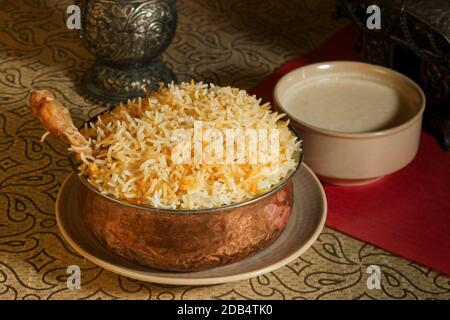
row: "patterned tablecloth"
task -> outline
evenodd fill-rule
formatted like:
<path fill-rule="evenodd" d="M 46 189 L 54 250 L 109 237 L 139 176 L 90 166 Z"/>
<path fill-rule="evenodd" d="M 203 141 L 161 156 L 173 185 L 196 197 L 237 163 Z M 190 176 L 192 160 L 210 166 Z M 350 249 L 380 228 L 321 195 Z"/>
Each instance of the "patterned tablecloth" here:
<path fill-rule="evenodd" d="M 78 83 L 85 70 L 92 64 L 93 58 L 82 46 L 76 33 L 65 29 L 65 11 L 71 1 L 49 0 L 0 0 L 0 299 L 73 299 L 77 298 L 100 299 L 216 299 L 239 298 L 262 299 L 331 299 L 450 298 L 450 279 L 418 264 L 408 261 L 326 227 L 312 248 L 294 262 L 272 273 L 245 281 L 207 287 L 178 287 L 158 285 L 131 280 L 114 274 L 92 264 L 74 252 L 63 239 L 57 228 L 54 213 L 55 199 L 60 186 L 70 171 L 64 146 L 53 138 L 48 138 L 43 146 L 39 141 L 43 131 L 37 121 L 33 119 L 26 105 L 27 92 L 31 86 L 52 88 L 71 111 L 78 124 L 88 117 L 98 113 L 103 108 L 94 106 L 79 93 Z M 333 20 L 334 1 L 320 0 L 178 0 L 179 23 L 176 37 L 164 57 L 180 80 L 196 79 L 248 88 L 294 56 L 312 49 L 345 24 L 346 20 Z M 66 284 L 66 267 L 76 264 L 82 269 L 82 284 L 80 290 L 68 290 Z M 381 289 L 367 289 L 368 265 L 378 265 L 382 270 Z"/>

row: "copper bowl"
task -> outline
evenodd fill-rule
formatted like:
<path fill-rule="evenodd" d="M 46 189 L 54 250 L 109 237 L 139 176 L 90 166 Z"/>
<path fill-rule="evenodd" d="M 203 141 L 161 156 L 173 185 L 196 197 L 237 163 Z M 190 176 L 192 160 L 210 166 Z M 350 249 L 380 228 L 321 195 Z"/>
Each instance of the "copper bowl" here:
<path fill-rule="evenodd" d="M 302 152 L 298 152 L 298 166 L 278 185 L 268 192 L 250 200 L 217 208 L 198 210 L 176 210 L 155 208 L 145 205 L 135 204 L 102 194 L 82 176 L 77 175 L 82 184 L 82 191 L 76 195 L 82 208 L 83 221 L 92 234 L 106 247 L 122 257 L 150 267 L 164 270 L 185 272 L 202 270 L 225 265 L 242 259 L 268 246 L 278 238 L 288 223 L 293 204 L 293 184 L 291 179 L 300 166 L 302 159 Z M 73 169 L 78 174 L 76 161 L 70 156 Z"/>

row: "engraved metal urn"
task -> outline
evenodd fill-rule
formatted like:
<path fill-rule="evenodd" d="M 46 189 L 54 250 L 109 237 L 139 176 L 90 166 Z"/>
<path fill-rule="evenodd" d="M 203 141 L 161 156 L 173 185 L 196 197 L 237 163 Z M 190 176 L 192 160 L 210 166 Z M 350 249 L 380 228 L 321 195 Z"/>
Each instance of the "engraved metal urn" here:
<path fill-rule="evenodd" d="M 168 83 L 175 79 L 170 69 L 165 65 L 160 56 L 170 43 L 175 33 L 177 21 L 176 0 L 83 0 L 82 5 L 82 37 L 87 47 L 96 57 L 96 62 L 83 78 L 81 86 L 90 98 L 98 102 L 106 104 L 114 104 L 143 95 L 143 89 L 153 90 L 158 87 L 160 82 Z"/>

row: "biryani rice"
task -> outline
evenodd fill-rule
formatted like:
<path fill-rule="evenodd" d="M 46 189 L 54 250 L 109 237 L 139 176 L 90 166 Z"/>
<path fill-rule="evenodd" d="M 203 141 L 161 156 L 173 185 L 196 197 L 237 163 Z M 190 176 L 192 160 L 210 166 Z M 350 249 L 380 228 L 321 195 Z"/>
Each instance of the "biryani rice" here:
<path fill-rule="evenodd" d="M 89 182 L 103 194 L 138 204 L 143 204 L 158 208 L 177 209 L 202 209 L 219 207 L 251 199 L 268 191 L 279 183 L 298 166 L 298 158 L 293 155 L 300 150 L 300 143 L 294 134 L 289 130 L 287 121 L 281 121 L 284 115 L 271 111 L 268 103 L 261 105 L 261 100 L 249 95 L 246 91 L 230 87 L 221 87 L 193 81 L 189 83 L 171 84 L 154 92 L 148 93 L 146 98 L 132 100 L 100 115 L 95 122 L 81 130 L 90 145 L 79 147 L 71 146 L 71 151 L 76 152 L 80 164 L 78 168 L 80 174 L 86 177 Z M 236 164 L 176 163 L 171 160 L 171 152 L 174 145 L 171 135 L 175 129 L 193 129 L 195 121 L 202 121 L 204 130 L 211 128 L 220 130 L 231 129 L 279 129 L 279 163 Z M 86 153 L 87 149 L 92 150 L 92 154 Z"/>

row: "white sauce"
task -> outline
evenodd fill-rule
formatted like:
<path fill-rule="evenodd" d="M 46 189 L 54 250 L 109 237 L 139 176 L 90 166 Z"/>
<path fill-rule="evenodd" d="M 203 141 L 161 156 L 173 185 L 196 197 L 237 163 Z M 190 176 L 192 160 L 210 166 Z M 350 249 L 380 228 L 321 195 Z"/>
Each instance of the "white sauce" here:
<path fill-rule="evenodd" d="M 403 122 L 409 115 L 408 108 L 405 108 L 405 100 L 397 90 L 381 83 L 363 79 L 341 78 L 332 78 L 328 79 L 321 78 L 305 81 L 290 89 L 284 98 L 283 105 L 287 112 L 297 119 L 314 126 L 335 131 L 357 133 L 375 131 L 394 127 Z"/>

